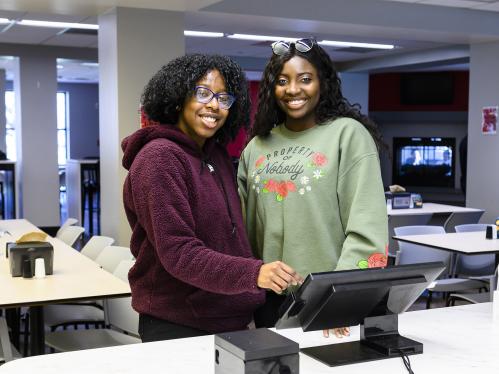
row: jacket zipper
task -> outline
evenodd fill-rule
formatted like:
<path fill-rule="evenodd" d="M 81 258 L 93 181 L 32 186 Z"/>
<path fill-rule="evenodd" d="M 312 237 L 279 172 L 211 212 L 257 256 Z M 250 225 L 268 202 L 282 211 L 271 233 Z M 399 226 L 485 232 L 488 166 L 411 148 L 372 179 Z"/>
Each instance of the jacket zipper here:
<path fill-rule="evenodd" d="M 231 235 L 234 235 L 236 227 L 230 207 L 230 205 L 226 191 L 223 183 L 220 177 L 216 171 L 215 166 L 216 166 L 213 162 L 209 162 L 205 160 L 201 161 L 205 164 L 209 171 L 209 172 L 215 176 L 216 184 L 218 185 L 219 189 L 221 188 L 225 203 L 228 214 L 231 222 L 232 228 Z"/>

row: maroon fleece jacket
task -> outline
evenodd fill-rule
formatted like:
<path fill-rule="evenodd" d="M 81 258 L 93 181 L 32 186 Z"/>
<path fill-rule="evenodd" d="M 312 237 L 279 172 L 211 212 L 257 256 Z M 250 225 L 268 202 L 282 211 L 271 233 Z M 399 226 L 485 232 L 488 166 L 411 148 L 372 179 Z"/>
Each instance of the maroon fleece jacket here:
<path fill-rule="evenodd" d="M 176 323 L 204 330 L 212 333 L 244 329 L 251 320 L 254 309 L 264 302 L 264 291 L 257 287 L 257 278 L 262 261 L 254 259 L 245 232 L 232 164 L 224 148 L 209 138 L 201 152 L 196 143 L 174 126 L 168 125 L 157 125 L 143 128 L 123 140 L 122 147 L 124 152 L 123 165 L 129 172 L 124 184 L 124 206 L 132 231 L 130 248 L 137 261 L 128 274 L 132 292 L 132 306 L 138 312 Z"/>

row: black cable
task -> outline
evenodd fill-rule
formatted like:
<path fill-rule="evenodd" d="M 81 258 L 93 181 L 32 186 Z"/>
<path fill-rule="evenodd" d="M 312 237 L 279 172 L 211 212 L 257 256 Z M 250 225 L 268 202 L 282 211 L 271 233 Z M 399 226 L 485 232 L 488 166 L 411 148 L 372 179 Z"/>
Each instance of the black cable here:
<path fill-rule="evenodd" d="M 279 374 L 290 374 L 291 372 L 291 368 L 290 370 L 289 366 L 285 365 L 281 365 L 279 368 Z"/>
<path fill-rule="evenodd" d="M 265 373 L 272 374 L 276 368 L 279 369 L 280 365 L 280 360 L 278 361 L 274 361 L 270 363 L 270 368 L 266 367 L 263 367 L 261 368 Z"/>
<path fill-rule="evenodd" d="M 409 374 L 414 374 L 413 369 L 412 371 L 410 360 L 407 354 L 401 349 L 397 349 L 397 351 L 398 351 Z"/>
<path fill-rule="evenodd" d="M 272 366 L 269 368 L 262 368 L 266 373 L 270 374 L 274 373 L 283 374 L 288 374 L 292 373 L 290 367 L 284 364 L 282 364 L 280 359 L 278 359 L 278 360 L 271 363 Z M 274 370 L 277 369 L 277 371 Z"/>

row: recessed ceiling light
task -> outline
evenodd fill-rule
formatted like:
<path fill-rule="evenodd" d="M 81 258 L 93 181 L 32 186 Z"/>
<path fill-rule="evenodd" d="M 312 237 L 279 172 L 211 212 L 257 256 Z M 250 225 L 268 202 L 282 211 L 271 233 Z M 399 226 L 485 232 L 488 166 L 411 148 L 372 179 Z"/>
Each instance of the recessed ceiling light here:
<path fill-rule="evenodd" d="M 322 45 L 340 47 L 353 47 L 360 48 L 383 49 L 393 49 L 396 47 L 393 45 L 385 44 L 369 43 L 351 42 L 333 41 L 327 40 L 323 40 L 318 42 L 318 44 Z"/>
<path fill-rule="evenodd" d="M 18 25 L 27 26 L 40 27 L 59 28 L 63 28 L 88 29 L 98 30 L 99 26 L 95 24 L 74 23 L 64 22 L 41 21 L 37 20 L 23 20 L 15 22 Z"/>
<path fill-rule="evenodd" d="M 226 35 L 220 32 L 208 32 L 202 31 L 184 30 L 184 36 L 201 37 L 210 37 L 214 38 L 227 36 L 226 38 L 243 40 L 266 41 L 284 41 L 293 42 L 297 40 L 297 38 L 293 38 L 278 36 L 259 35 L 249 34 L 232 34 Z M 99 30 L 99 25 L 93 24 L 58 22 L 33 20 L 22 20 L 20 21 L 10 20 L 6 18 L 0 18 L 0 24 L 6 24 L 14 22 L 18 25 L 26 26 L 58 28 L 65 29 L 67 28 Z M 394 49 L 395 45 L 372 43 L 350 42 L 323 40 L 317 43 L 321 45 L 340 47 L 351 47 L 377 49 Z M 85 65 L 88 66 L 97 66 L 95 65 Z"/>
<path fill-rule="evenodd" d="M 82 62 L 80 65 L 88 67 L 98 67 L 99 65 L 99 63 L 95 62 Z"/>
<path fill-rule="evenodd" d="M 373 49 L 391 49 L 395 48 L 394 45 L 382 44 L 371 43 L 349 42 L 338 41 L 323 40 L 318 42 L 318 44 L 322 45 L 342 47 L 372 48 Z M 244 40 L 267 41 L 282 41 L 293 42 L 299 39 L 293 38 L 277 36 L 260 35 L 244 34 L 231 34 L 226 36 L 228 38 Z"/>
<path fill-rule="evenodd" d="M 277 36 L 256 35 L 250 34 L 228 34 L 227 38 L 244 40 L 265 41 L 286 41 L 293 42 L 297 40 L 297 38 L 293 38 Z"/>
<path fill-rule="evenodd" d="M 57 69 L 62 69 L 65 67 L 62 65 L 57 65 Z"/>
<path fill-rule="evenodd" d="M 199 31 L 185 30 L 184 32 L 184 36 L 203 37 L 213 37 L 211 38 L 223 37 L 224 35 L 224 33 L 218 32 L 209 32 Z"/>

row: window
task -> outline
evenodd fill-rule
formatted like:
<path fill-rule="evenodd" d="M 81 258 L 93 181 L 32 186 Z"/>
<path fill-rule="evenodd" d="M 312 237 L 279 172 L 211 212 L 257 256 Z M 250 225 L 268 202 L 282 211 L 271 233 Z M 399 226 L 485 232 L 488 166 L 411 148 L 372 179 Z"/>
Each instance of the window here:
<path fill-rule="evenodd" d="M 68 128 L 67 124 L 68 122 L 67 118 L 68 96 L 67 92 L 57 92 L 57 133 L 58 155 L 58 165 L 65 165 L 68 157 L 68 153 L 69 149 L 68 144 Z"/>
<path fill-rule="evenodd" d="M 15 126 L 14 128 L 15 120 L 15 96 L 13 91 L 5 90 L 6 122 L 6 154 L 8 159 L 15 161 L 16 159 L 16 147 Z"/>
<path fill-rule="evenodd" d="M 66 92 L 57 92 L 57 133 L 58 155 L 58 164 L 62 165 L 66 164 L 69 149 L 68 144 L 68 93 Z M 6 148 L 7 158 L 14 161 L 17 159 L 16 154 L 15 114 L 15 93 L 11 90 L 7 90 L 5 93 L 6 117 Z"/>

